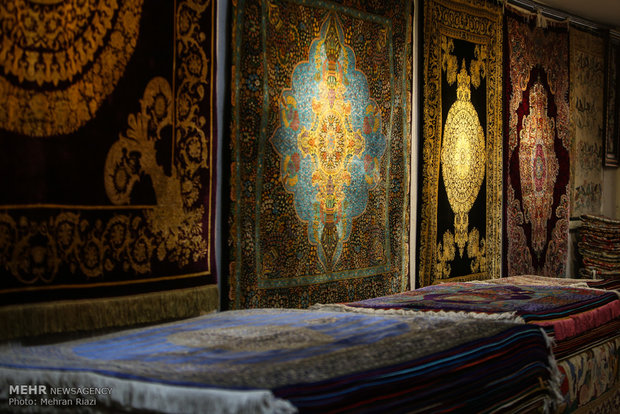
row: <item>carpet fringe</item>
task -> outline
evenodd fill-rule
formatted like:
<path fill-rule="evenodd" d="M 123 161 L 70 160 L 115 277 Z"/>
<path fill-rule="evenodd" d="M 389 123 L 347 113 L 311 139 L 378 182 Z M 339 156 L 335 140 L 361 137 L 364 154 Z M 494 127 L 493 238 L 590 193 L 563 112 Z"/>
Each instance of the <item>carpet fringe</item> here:
<path fill-rule="evenodd" d="M 0 341 L 19 338 L 62 333 L 89 331 L 161 322 L 190 317 L 218 310 L 219 304 L 218 286 L 212 285 L 135 295 L 95 299 L 80 299 L 28 304 L 11 305 L 0 307 Z"/>
<path fill-rule="evenodd" d="M 442 310 L 438 311 L 432 310 L 426 311 L 422 311 L 411 309 L 389 309 L 361 308 L 340 304 L 322 304 L 318 303 L 308 308 L 313 310 L 347 312 L 352 312 L 382 315 L 395 315 L 443 317 L 453 319 L 474 319 L 495 320 L 519 323 L 525 323 L 525 320 L 514 312 L 489 313 L 458 311 L 446 311 Z"/>

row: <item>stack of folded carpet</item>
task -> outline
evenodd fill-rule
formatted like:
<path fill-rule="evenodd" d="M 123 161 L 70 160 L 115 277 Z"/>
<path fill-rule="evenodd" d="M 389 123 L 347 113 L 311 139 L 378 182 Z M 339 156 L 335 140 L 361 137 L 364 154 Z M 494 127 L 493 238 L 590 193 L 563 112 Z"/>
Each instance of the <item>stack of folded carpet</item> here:
<path fill-rule="evenodd" d="M 313 309 L 331 310 L 344 309 L 351 311 L 367 309 L 379 312 L 386 311 L 422 312 L 443 315 L 451 315 L 479 319 L 506 320 L 537 325 L 543 328 L 554 340 L 554 352 L 557 358 L 575 351 L 585 341 L 598 340 L 610 335 L 614 336 L 618 334 L 620 327 L 620 300 L 617 292 L 598 289 L 551 285 L 517 285 L 509 278 L 503 278 L 496 281 L 466 282 L 453 282 L 430 286 L 391 295 L 342 304 L 314 304 Z M 604 328 L 604 332 L 592 332 Z M 549 278 L 551 283 L 556 279 Z"/>
<path fill-rule="evenodd" d="M 605 280 L 552 278 L 529 275 L 518 276 L 473 282 L 452 282 L 428 286 L 414 290 L 381 297 L 340 304 L 318 304 L 311 307 L 316 310 L 367 313 L 374 315 L 412 315 L 428 314 L 473 321 L 508 320 L 543 328 L 552 339 L 552 349 L 561 377 L 561 401 L 553 412 L 557 414 L 580 412 L 618 413 L 618 403 L 620 396 L 620 292 L 614 290 L 617 286 Z"/>
<path fill-rule="evenodd" d="M 580 270 L 580 276 L 598 278 L 620 278 L 620 220 L 612 219 L 607 217 L 594 215 L 581 215 L 582 224 L 578 236 L 578 249 L 581 256 L 582 266 Z"/>
<path fill-rule="evenodd" d="M 36 384 L 47 389 L 71 390 L 80 387 L 99 387 L 109 391 L 96 396 L 96 412 L 129 412 L 266 413 L 327 413 L 500 412 L 504 413 L 547 412 L 561 402 L 559 369 L 551 352 L 549 337 L 537 326 L 490 319 L 481 320 L 420 315 L 386 315 L 288 309 L 253 309 L 213 313 L 194 318 L 81 339 L 31 345 L 14 342 L 0 344 L 0 412 L 33 412 L 40 408 L 45 412 L 55 412 L 54 407 L 23 407 L 9 400 L 14 384 Z M 72 405 L 80 405 L 71 394 L 64 397 Z"/>

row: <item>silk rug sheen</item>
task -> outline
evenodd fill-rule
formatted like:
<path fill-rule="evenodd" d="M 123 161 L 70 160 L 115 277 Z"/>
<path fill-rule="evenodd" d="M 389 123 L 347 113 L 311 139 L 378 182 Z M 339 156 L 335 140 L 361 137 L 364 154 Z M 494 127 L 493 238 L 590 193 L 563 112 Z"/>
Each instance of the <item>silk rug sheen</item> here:
<path fill-rule="evenodd" d="M 367 297 L 403 290 L 407 287 L 409 207 L 408 203 L 410 126 L 412 22 L 411 2 L 399 0 L 362 2 L 347 0 L 337 3 L 307 0 L 259 2 L 240 0 L 233 7 L 231 164 L 230 272 L 224 306 L 232 308 L 272 307 L 306 307 L 318 301 L 333 301 Z"/>
<path fill-rule="evenodd" d="M 482 1 L 426 0 L 424 4 L 423 118 L 419 182 L 420 200 L 418 250 L 419 264 L 417 285 L 424 286 L 441 281 L 451 281 L 499 277 L 501 264 L 501 243 L 502 121 L 501 89 L 502 85 L 502 26 L 501 7 Z"/>
<path fill-rule="evenodd" d="M 124 295 L 163 292 L 151 309 L 151 317 L 166 317 L 166 294 L 181 288 L 199 287 L 217 295 L 215 260 L 215 37 L 215 4 L 210 1 L 154 1 L 131 0 L 120 2 L 4 2 L 0 7 L 0 24 L 3 28 L 0 70 L 0 176 L 0 260 L 0 301 L 2 305 L 69 300 L 98 299 Z M 199 301 L 187 306 L 185 315 L 198 313 Z M 70 313 L 52 317 L 61 322 L 77 317 Z M 94 311 L 95 318 L 105 319 L 106 312 Z M 43 326 L 50 313 L 33 323 Z M 126 304 L 127 315 L 136 301 Z M 218 299 L 206 306 L 214 309 Z M 174 305 L 184 307 L 182 299 Z"/>
<path fill-rule="evenodd" d="M 506 9 L 506 37 L 504 58 L 505 70 L 505 121 L 506 135 L 504 168 L 506 172 L 505 179 L 504 225 L 506 238 L 505 253 L 505 276 L 524 274 L 534 274 L 555 277 L 564 277 L 567 263 L 569 216 L 570 137 L 569 122 L 569 39 L 566 25 L 556 27 L 549 21 L 546 29 L 536 26 L 535 16 L 521 15 Z"/>

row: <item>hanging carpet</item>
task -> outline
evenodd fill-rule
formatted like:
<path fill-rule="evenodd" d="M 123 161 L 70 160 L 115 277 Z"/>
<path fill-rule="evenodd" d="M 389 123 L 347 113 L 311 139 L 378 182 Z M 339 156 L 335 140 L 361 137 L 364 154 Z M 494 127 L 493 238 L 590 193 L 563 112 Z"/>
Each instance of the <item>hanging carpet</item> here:
<path fill-rule="evenodd" d="M 258 2 L 239 0 L 233 9 L 232 84 L 232 136 L 230 258 L 229 294 L 223 301 L 231 308 L 273 307 L 306 307 L 318 301 L 334 301 L 374 296 L 404 290 L 407 285 L 409 216 L 408 212 L 412 19 L 411 2 L 399 0 L 376 2 L 345 1 L 338 4 L 311 0 Z"/>

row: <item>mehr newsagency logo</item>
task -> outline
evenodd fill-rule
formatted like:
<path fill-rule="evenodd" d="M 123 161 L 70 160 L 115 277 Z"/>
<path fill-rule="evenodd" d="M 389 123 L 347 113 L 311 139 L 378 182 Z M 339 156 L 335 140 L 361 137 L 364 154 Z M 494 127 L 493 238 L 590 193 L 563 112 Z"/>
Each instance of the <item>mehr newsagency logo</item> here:
<path fill-rule="evenodd" d="M 25 406 L 29 406 L 33 407 L 38 406 L 56 406 L 60 407 L 77 406 L 96 406 L 98 396 L 112 394 L 112 388 L 108 387 L 53 387 L 41 384 L 36 385 L 28 384 L 17 384 L 13 385 L 9 385 L 8 400 L 9 407 Z"/>

